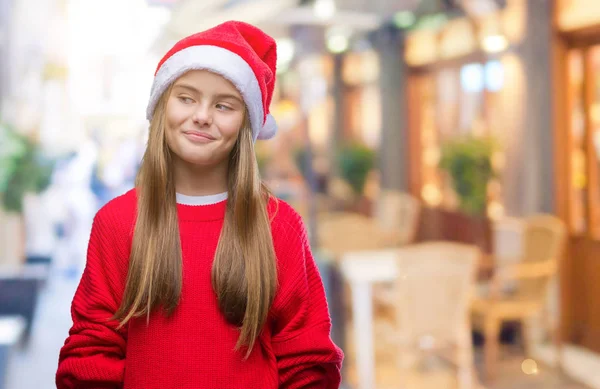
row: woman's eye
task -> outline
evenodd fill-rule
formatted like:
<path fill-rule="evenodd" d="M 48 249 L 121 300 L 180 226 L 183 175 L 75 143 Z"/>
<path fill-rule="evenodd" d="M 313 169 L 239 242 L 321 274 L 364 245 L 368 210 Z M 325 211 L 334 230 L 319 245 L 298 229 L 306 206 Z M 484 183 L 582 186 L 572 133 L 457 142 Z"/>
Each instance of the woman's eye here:
<path fill-rule="evenodd" d="M 180 95 L 179 100 L 185 104 L 191 104 L 193 101 L 194 100 L 188 97 L 181 96 Z"/>
<path fill-rule="evenodd" d="M 230 110 L 232 109 L 228 106 L 221 104 L 217 104 L 216 107 L 219 110 Z"/>

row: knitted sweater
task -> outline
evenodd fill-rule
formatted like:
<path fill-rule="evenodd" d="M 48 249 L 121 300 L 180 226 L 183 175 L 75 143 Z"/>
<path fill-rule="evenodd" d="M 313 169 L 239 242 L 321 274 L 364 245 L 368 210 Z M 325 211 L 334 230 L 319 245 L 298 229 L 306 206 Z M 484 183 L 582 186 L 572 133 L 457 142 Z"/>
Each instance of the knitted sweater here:
<path fill-rule="evenodd" d="M 73 325 L 60 353 L 56 380 L 57 388 L 200 389 L 339 388 L 343 354 L 330 340 L 330 320 L 323 285 L 310 250 L 304 225 L 298 214 L 282 200 L 272 200 L 268 206 L 272 219 L 271 228 L 278 265 L 278 289 L 266 325 L 249 358 L 244 360 L 243 353 L 233 351 L 240 331 L 226 322 L 218 307 L 216 296 L 211 285 L 211 268 L 223 222 L 227 201 L 201 206 L 177 204 L 183 261 L 183 281 L 180 304 L 169 318 L 158 310 L 151 314 L 149 322 L 144 317 L 132 320 L 125 328 L 118 330 L 116 321 L 107 321 L 117 310 L 124 290 L 135 218 L 136 196 L 133 190 L 106 204 L 95 217 L 89 244 L 86 267 L 72 303 Z"/>

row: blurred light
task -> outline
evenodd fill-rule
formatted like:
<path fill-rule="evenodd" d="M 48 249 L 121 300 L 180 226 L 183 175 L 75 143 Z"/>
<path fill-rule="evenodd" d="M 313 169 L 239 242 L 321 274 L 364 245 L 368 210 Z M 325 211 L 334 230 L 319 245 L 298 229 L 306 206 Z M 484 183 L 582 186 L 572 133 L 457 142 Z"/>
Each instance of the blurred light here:
<path fill-rule="evenodd" d="M 505 210 L 503 205 L 496 201 L 494 201 L 489 204 L 488 209 L 488 217 L 493 220 L 498 220 L 505 216 Z"/>
<path fill-rule="evenodd" d="M 334 26 L 327 30 L 326 35 L 326 45 L 328 50 L 334 54 L 338 54 L 348 50 L 350 43 L 350 39 L 351 31 L 347 28 L 338 26 Z"/>
<path fill-rule="evenodd" d="M 460 71 L 460 77 L 462 89 L 469 92 L 477 93 L 483 91 L 484 81 L 484 74 L 483 65 L 476 63 L 468 64 L 462 67 Z"/>
<path fill-rule="evenodd" d="M 523 372 L 528 375 L 534 375 L 538 373 L 538 369 L 537 364 L 534 360 L 530 359 L 525 359 L 522 363 L 521 367 Z"/>
<path fill-rule="evenodd" d="M 496 53 L 500 52 L 504 50 L 508 47 L 508 41 L 505 36 L 498 34 L 492 35 L 486 36 L 483 40 L 482 45 L 485 52 L 492 53 Z"/>
<path fill-rule="evenodd" d="M 347 37 L 340 35 L 335 35 L 337 36 L 332 36 L 328 38 L 327 43 L 327 49 L 333 53 L 341 53 L 347 50 L 349 46 L 349 42 Z"/>
<path fill-rule="evenodd" d="M 314 4 L 314 12 L 317 18 L 325 20 L 332 18 L 335 14 L 336 8 L 334 0 L 316 0 Z"/>
<path fill-rule="evenodd" d="M 502 63 L 499 61 L 495 60 L 493 61 L 489 61 L 485 66 L 485 85 L 487 90 L 494 92 L 500 91 L 503 87 L 504 83 L 504 69 Z"/>
<path fill-rule="evenodd" d="M 441 153 L 439 149 L 440 148 L 429 148 L 424 152 L 423 157 L 423 162 L 428 166 L 436 166 L 438 165 L 441 158 Z"/>
<path fill-rule="evenodd" d="M 427 184 L 422 188 L 421 195 L 424 201 L 429 205 L 434 206 L 439 206 L 442 202 L 442 194 L 437 186 L 433 184 Z"/>
<path fill-rule="evenodd" d="M 416 20 L 416 18 L 413 12 L 407 11 L 401 11 L 403 12 L 399 12 L 394 15 L 393 20 L 394 24 L 399 28 L 404 29 L 402 28 L 407 28 L 414 24 Z"/>
<path fill-rule="evenodd" d="M 590 110 L 589 117 L 590 115 L 590 120 L 594 123 L 598 123 L 600 120 L 600 104 L 596 103 L 595 103 L 591 105 Z"/>
<path fill-rule="evenodd" d="M 283 72 L 288 69 L 289 65 L 293 58 L 295 53 L 295 48 L 294 41 L 289 38 L 282 38 L 277 40 L 277 72 Z"/>

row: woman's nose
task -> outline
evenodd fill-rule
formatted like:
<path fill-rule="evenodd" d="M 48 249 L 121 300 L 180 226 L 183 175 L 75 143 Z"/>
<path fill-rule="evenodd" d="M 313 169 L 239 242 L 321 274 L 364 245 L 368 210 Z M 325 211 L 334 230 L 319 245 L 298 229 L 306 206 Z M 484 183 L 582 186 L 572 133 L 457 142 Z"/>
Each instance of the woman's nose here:
<path fill-rule="evenodd" d="M 211 125 L 212 123 L 212 114 L 210 108 L 207 104 L 199 104 L 197 108 L 194 112 L 193 119 L 194 122 L 202 126 L 207 125 Z"/>

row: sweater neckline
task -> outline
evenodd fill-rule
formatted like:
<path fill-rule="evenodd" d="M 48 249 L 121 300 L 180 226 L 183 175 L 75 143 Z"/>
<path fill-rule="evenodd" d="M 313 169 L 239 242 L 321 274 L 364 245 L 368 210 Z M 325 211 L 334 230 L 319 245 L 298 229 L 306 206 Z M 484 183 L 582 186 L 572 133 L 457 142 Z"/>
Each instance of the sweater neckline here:
<path fill-rule="evenodd" d="M 227 192 L 206 196 L 185 196 L 187 195 L 176 194 L 177 204 L 178 216 L 181 221 L 207 221 L 224 219 L 227 203 Z"/>
<path fill-rule="evenodd" d="M 212 195 L 193 196 L 185 195 L 180 193 L 176 193 L 176 200 L 178 204 L 193 206 L 202 206 L 215 204 L 223 201 L 228 198 L 228 192 L 224 192 Z"/>

